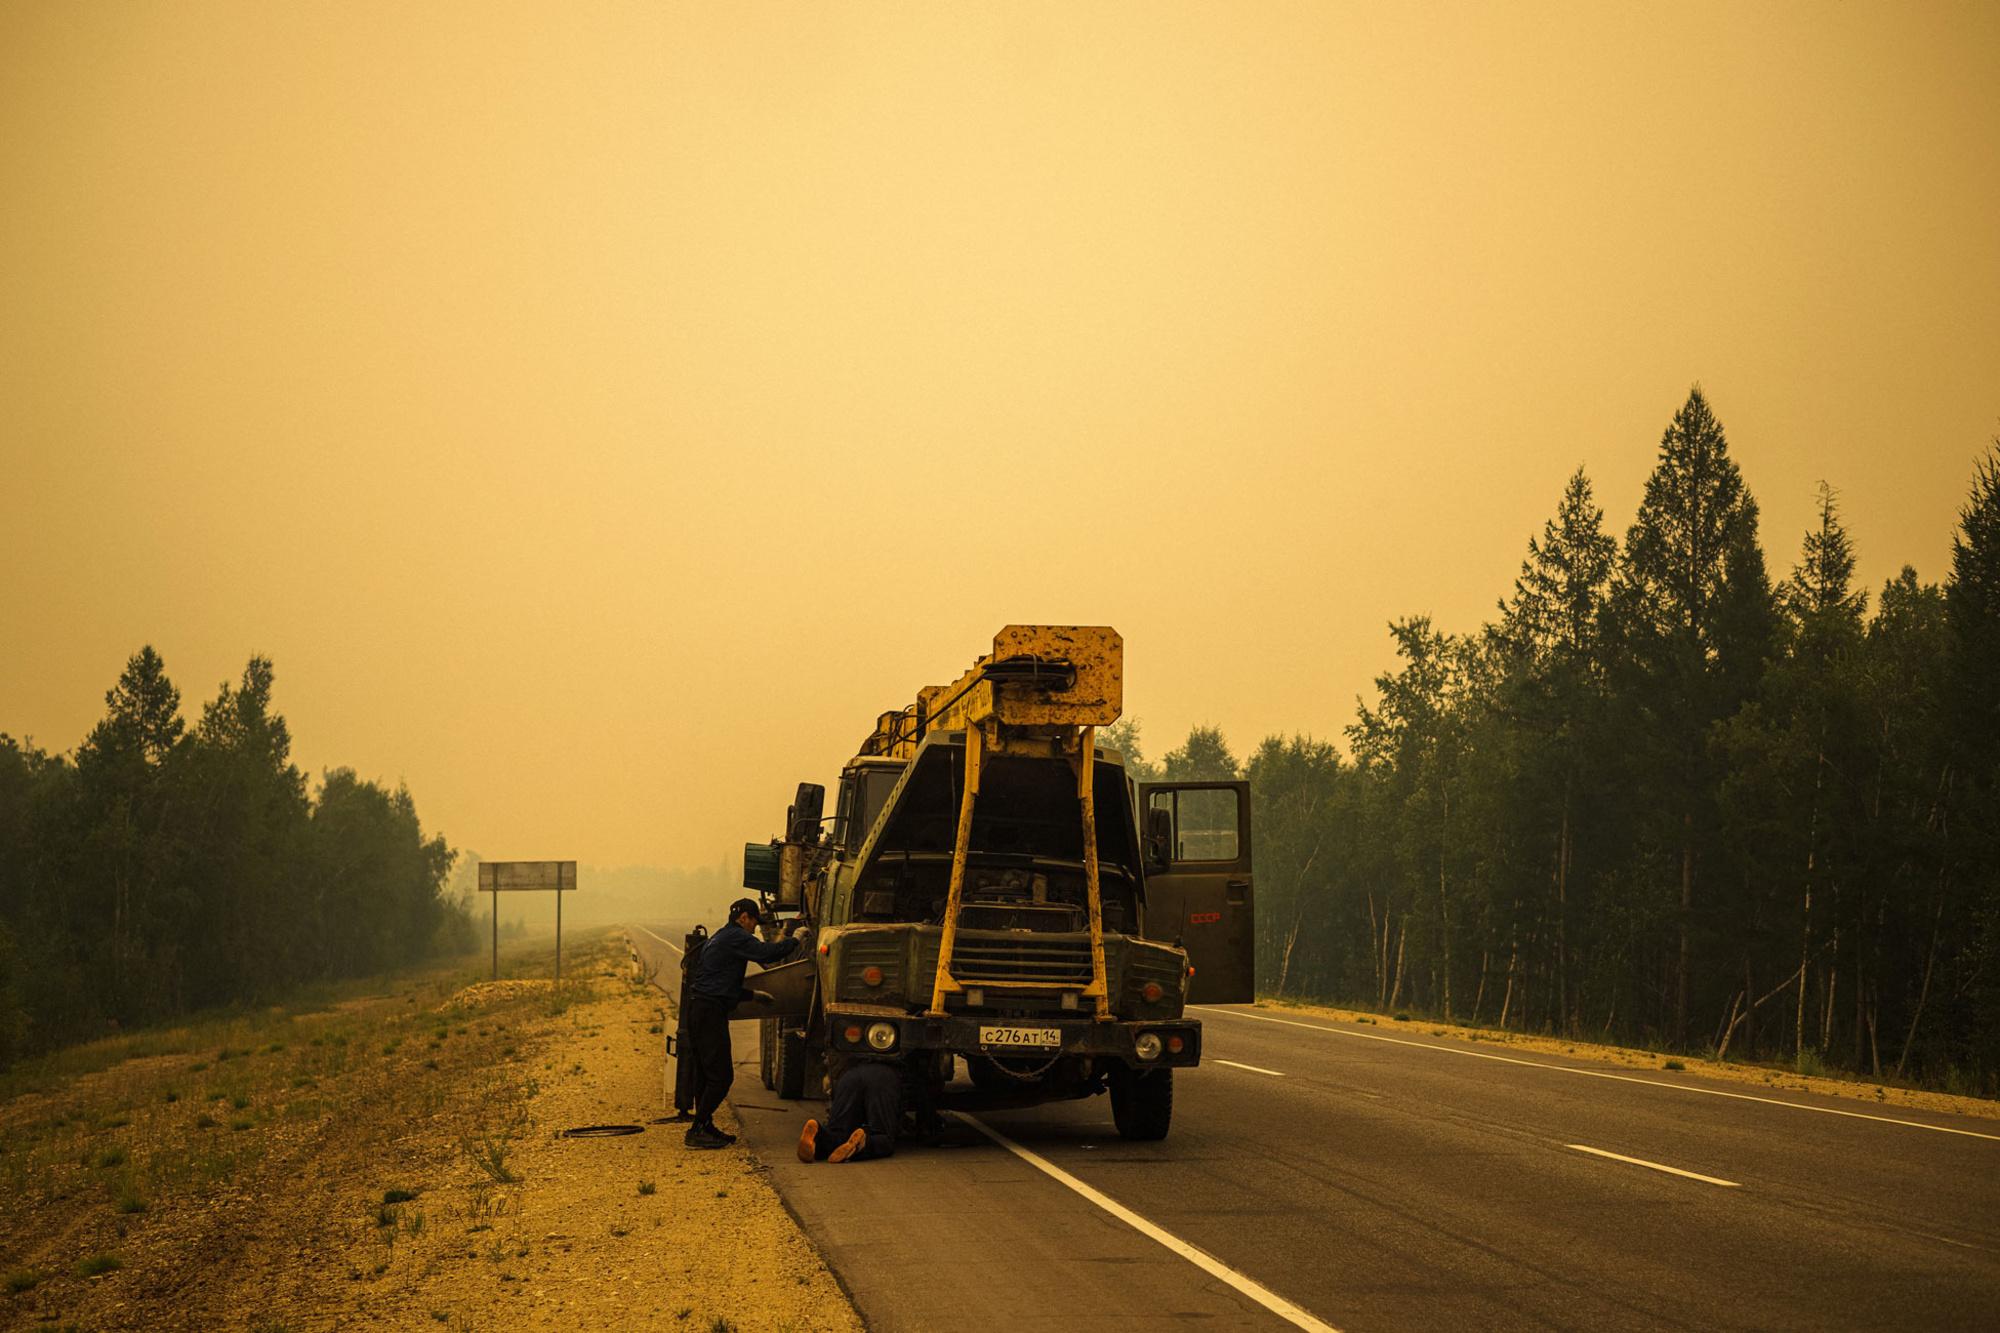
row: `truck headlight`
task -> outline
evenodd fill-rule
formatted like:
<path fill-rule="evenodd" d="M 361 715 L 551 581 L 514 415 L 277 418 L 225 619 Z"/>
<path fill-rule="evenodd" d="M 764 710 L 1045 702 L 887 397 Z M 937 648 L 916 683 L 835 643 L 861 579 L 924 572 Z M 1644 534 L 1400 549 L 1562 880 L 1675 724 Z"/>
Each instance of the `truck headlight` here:
<path fill-rule="evenodd" d="M 885 1052 L 893 1048 L 897 1041 L 897 1029 L 892 1023 L 878 1021 L 870 1025 L 867 1031 L 867 1042 L 872 1049 L 879 1052 Z M 1156 1051 L 1159 1043 L 1155 1038 Z"/>
<path fill-rule="evenodd" d="M 1162 1040 L 1158 1034 L 1151 1032 L 1140 1033 L 1135 1042 L 1135 1053 L 1140 1060 L 1149 1061 L 1157 1059 L 1162 1051 Z"/>

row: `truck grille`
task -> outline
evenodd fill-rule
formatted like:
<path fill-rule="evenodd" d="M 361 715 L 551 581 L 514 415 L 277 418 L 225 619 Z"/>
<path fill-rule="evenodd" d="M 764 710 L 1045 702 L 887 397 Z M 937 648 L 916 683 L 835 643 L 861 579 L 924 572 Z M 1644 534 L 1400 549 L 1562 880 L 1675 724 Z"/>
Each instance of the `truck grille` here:
<path fill-rule="evenodd" d="M 857 931 L 842 937 L 839 946 L 840 993 L 851 998 L 871 999 L 902 992 L 903 982 L 904 936 L 900 933 L 880 931 Z M 879 987 L 867 987 L 862 979 L 863 970 L 872 965 L 881 968 L 884 979 Z"/>
<path fill-rule="evenodd" d="M 1149 981 L 1158 983 L 1167 997 L 1176 1003 L 1183 992 L 1185 977 L 1179 956 L 1158 949 L 1134 948 L 1125 955 L 1122 995 L 1124 1007 L 1135 1012 L 1144 1009 L 1143 986 Z"/>
<path fill-rule="evenodd" d="M 985 981 L 1044 982 L 1052 988 L 1078 988 L 1090 985 L 1093 976 L 1089 941 L 1057 937 L 1018 935 L 1001 938 L 977 938 L 961 934 L 956 940 L 951 968 L 953 977 L 964 985 Z"/>

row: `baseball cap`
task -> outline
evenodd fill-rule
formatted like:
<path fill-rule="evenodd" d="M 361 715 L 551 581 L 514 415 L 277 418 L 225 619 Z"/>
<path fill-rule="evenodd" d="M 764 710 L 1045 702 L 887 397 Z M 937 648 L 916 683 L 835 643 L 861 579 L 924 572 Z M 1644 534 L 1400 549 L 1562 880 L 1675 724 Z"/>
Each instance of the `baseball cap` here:
<path fill-rule="evenodd" d="M 761 921 L 761 910 L 757 901 L 749 898 L 743 898 L 734 902 L 729 909 L 729 920 L 733 921 L 739 915 L 747 911 L 756 919 Z"/>

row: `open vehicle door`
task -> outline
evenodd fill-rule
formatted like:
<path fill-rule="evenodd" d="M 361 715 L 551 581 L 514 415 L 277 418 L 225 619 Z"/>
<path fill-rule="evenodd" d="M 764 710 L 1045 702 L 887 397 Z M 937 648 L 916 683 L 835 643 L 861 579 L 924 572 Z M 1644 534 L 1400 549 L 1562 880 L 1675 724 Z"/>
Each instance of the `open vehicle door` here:
<path fill-rule="evenodd" d="M 1248 1003 L 1255 999 L 1255 945 L 1249 786 L 1247 782 L 1193 781 L 1140 785 L 1143 827 L 1164 833 L 1164 847 L 1156 843 L 1150 850 L 1164 862 L 1149 860 L 1145 882 L 1146 904 L 1145 933 L 1149 938 L 1183 944 L 1195 969 L 1188 1000 L 1198 1003 Z"/>

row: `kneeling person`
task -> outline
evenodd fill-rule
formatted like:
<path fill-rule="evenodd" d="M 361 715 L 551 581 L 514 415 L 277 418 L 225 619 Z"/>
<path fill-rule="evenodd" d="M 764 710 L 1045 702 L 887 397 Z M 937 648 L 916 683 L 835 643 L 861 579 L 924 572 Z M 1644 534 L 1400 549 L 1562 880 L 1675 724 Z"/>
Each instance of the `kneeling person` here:
<path fill-rule="evenodd" d="M 824 1134 L 818 1119 L 807 1119 L 796 1149 L 801 1162 L 825 1160 L 836 1164 L 892 1156 L 903 1113 L 903 1072 L 898 1063 L 881 1060 L 856 1059 L 847 1065 L 834 1082 Z"/>

